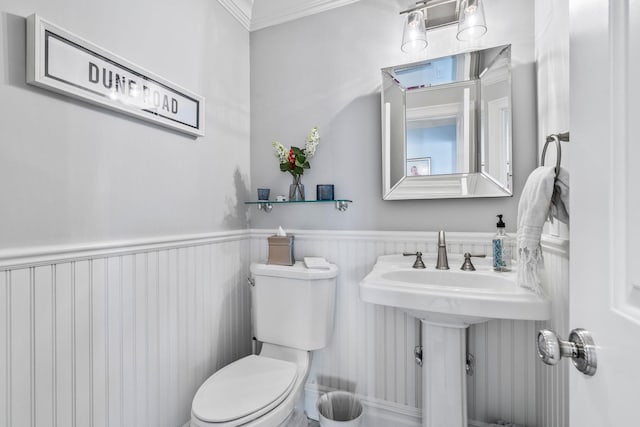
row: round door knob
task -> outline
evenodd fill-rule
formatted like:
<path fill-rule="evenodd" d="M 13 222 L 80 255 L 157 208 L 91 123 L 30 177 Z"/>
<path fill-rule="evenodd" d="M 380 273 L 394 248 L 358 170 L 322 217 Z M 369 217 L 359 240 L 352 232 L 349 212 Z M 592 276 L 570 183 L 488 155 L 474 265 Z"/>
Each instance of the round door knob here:
<path fill-rule="evenodd" d="M 538 334 L 537 342 L 538 348 L 538 354 L 544 364 L 551 365 L 556 365 L 562 357 L 560 344 L 560 340 L 557 336 L 555 332 L 548 330 L 540 330 Z"/>
<path fill-rule="evenodd" d="M 579 371 L 587 375 L 591 376 L 595 374 L 597 367 L 597 361 L 594 342 L 589 332 L 580 328 L 571 331 L 568 341 L 560 340 L 555 332 L 548 330 L 540 330 L 537 337 L 538 355 L 545 364 L 552 365 L 556 365 L 562 357 L 571 357 L 574 365 Z"/>

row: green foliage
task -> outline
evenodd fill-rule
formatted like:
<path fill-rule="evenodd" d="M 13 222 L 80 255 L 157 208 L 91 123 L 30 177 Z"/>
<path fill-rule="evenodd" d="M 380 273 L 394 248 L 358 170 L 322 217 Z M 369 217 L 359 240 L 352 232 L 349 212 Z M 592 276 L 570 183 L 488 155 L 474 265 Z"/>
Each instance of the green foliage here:
<path fill-rule="evenodd" d="M 273 141 L 272 144 L 276 156 L 279 160 L 280 170 L 283 172 L 289 172 L 293 177 L 303 175 L 305 169 L 310 169 L 310 165 L 309 161 L 315 154 L 316 148 L 320 140 L 320 137 L 317 126 L 311 129 L 311 130 L 305 141 L 305 145 L 303 149 L 293 146 L 288 150 L 279 141 Z M 293 154 L 293 159 L 289 158 L 290 154 Z"/>
<path fill-rule="evenodd" d="M 297 147 L 292 146 L 290 150 L 294 153 L 295 161 L 293 165 L 288 161 L 284 163 L 280 163 L 280 170 L 284 172 L 288 172 L 295 176 L 299 175 L 303 175 L 305 169 L 310 169 L 310 164 L 303 150 Z"/>

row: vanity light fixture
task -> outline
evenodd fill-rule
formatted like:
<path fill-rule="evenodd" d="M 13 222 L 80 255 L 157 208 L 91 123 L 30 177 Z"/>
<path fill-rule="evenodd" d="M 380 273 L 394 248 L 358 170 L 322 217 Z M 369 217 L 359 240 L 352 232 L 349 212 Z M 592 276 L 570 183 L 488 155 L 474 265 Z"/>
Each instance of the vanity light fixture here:
<path fill-rule="evenodd" d="M 466 41 L 477 39 L 486 33 L 487 29 L 483 4 L 481 0 L 462 0 L 459 8 L 457 40 Z"/>
<path fill-rule="evenodd" d="M 426 48 L 428 44 L 427 37 L 427 30 L 458 23 L 457 39 L 463 41 L 471 40 L 481 37 L 487 30 L 482 0 L 419 0 L 414 6 L 400 12 L 401 15 L 407 14 L 403 34 L 401 50 L 408 53 L 418 52 Z"/>

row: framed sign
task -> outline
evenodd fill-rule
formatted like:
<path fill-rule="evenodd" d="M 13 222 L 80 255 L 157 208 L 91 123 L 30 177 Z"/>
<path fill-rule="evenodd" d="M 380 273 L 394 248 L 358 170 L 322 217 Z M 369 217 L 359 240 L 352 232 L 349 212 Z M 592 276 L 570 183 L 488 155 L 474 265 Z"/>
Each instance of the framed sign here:
<path fill-rule="evenodd" d="M 205 99 L 195 94 L 69 32 L 62 29 L 34 14 L 27 18 L 27 79 L 28 83 L 130 115 L 195 136 L 204 136 Z"/>

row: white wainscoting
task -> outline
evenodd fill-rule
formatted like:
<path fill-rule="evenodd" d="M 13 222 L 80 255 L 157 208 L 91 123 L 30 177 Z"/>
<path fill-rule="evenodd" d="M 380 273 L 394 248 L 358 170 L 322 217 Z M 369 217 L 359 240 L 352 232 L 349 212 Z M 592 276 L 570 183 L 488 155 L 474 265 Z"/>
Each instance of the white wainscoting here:
<path fill-rule="evenodd" d="M 0 427 L 79 426 L 180 426 L 189 418 L 190 401 L 201 382 L 215 370 L 250 352 L 249 294 L 246 282 L 249 261 L 266 259 L 266 238 L 273 230 L 255 230 L 73 247 L 40 248 L 17 252 L 0 252 Z M 323 255 L 340 267 L 335 335 L 329 348 L 315 353 L 307 387 L 308 409 L 312 409 L 315 393 L 332 389 L 350 390 L 361 396 L 369 412 L 379 420 L 390 419 L 408 426 L 419 425 L 421 395 L 420 370 L 413 361 L 413 347 L 418 343 L 419 329 L 415 320 L 397 310 L 361 303 L 358 294 L 358 282 L 368 273 L 379 255 L 409 251 L 436 252 L 436 233 L 310 231 L 296 230 L 296 256 Z M 552 368 L 541 365 L 535 355 L 534 334 L 544 322 L 494 321 L 472 327 L 470 347 L 476 358 L 476 374 L 469 378 L 469 417 L 487 423 L 501 419 L 535 427 L 563 427 L 568 425 L 568 363 Z M 569 329 L 565 309 L 568 303 L 568 246 L 563 239 L 544 239 L 547 288 L 554 300 L 554 319 L 546 324 L 565 336 Z M 490 252 L 491 233 L 447 233 L 449 253 Z"/>
<path fill-rule="evenodd" d="M 0 254 L 0 427 L 60 426 L 71 427 L 125 426 L 176 427 L 188 420 L 193 395 L 203 380 L 217 369 L 250 352 L 249 293 L 246 283 L 249 250 L 247 230 L 213 234 L 79 247 L 44 248 Z"/>
<path fill-rule="evenodd" d="M 379 255 L 419 250 L 429 253 L 436 252 L 436 232 L 367 232 L 290 230 L 295 236 L 295 254 L 298 259 L 310 255 L 324 256 L 339 266 L 336 320 L 334 337 L 328 348 L 315 352 L 307 387 L 307 391 L 339 389 L 355 392 L 363 398 L 366 406 L 371 401 L 376 408 L 385 408 L 388 412 L 401 414 L 404 424 L 410 425 L 421 405 L 421 371 L 414 361 L 413 350 L 419 341 L 419 328 L 415 319 L 395 309 L 362 303 L 359 298 L 358 283 L 371 269 Z M 536 373 L 542 369 L 537 359 L 535 345 L 536 323 L 524 321 L 492 321 L 470 327 L 470 350 L 476 358 L 475 375 L 469 378 L 468 387 L 469 418 L 483 422 L 510 421 L 530 427 L 551 426 L 541 421 L 548 416 L 540 411 L 545 409 L 536 402 L 542 397 L 536 390 Z M 448 253 L 491 253 L 491 233 L 447 233 Z M 267 236 L 273 234 L 273 230 L 252 230 L 251 259 L 255 261 L 267 259 Z M 546 242 L 558 252 L 562 252 L 562 244 Z M 308 401 L 307 409 L 311 415 L 315 412 Z"/>
<path fill-rule="evenodd" d="M 536 322 L 536 329 L 548 329 L 556 331 L 563 340 L 567 338 L 570 330 L 569 315 L 569 240 L 548 236 L 543 236 L 543 248 L 546 276 L 544 286 L 545 290 L 552 300 L 552 318 L 546 322 Z M 548 366 L 537 360 L 537 371 L 536 384 L 539 425 L 543 427 L 564 427 L 569 426 L 569 369 L 574 369 L 570 361 L 564 360 L 554 367 Z"/>

